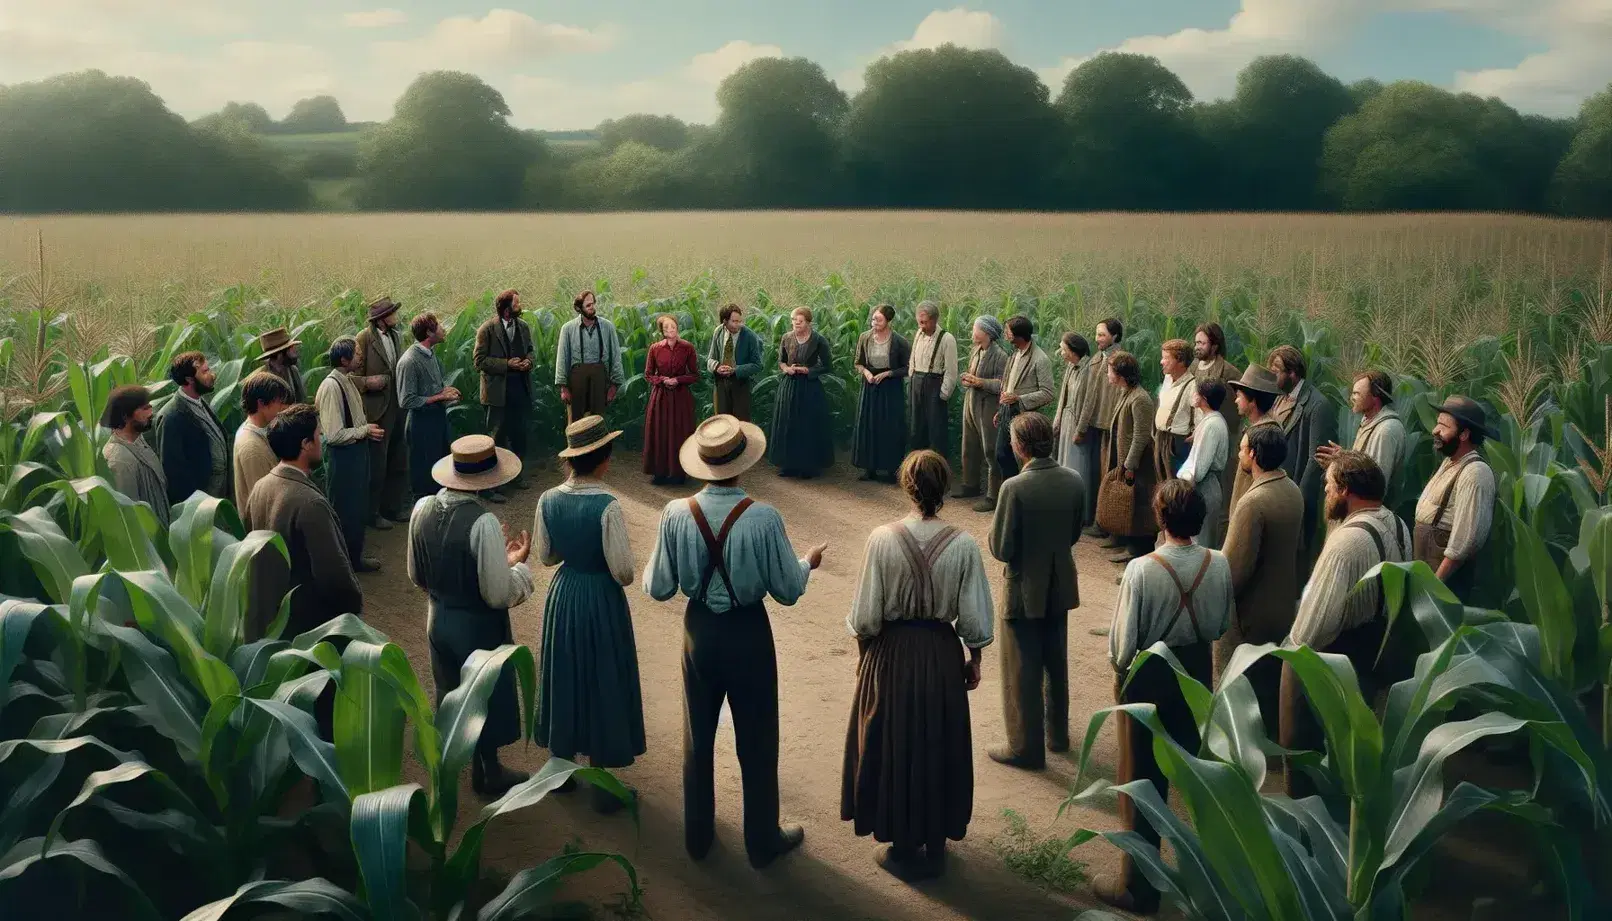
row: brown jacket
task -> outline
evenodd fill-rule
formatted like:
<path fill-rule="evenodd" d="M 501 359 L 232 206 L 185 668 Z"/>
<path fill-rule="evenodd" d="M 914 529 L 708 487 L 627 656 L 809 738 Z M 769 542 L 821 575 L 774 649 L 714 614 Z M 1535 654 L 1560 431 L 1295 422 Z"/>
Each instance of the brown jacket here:
<path fill-rule="evenodd" d="M 1152 500 L 1157 481 L 1153 456 L 1155 401 L 1143 386 L 1136 386 L 1127 391 L 1119 391 L 1102 445 L 1102 468 L 1105 472 L 1118 466 L 1135 474 L 1130 527 L 1122 535 L 1142 537 L 1157 534 L 1158 528 L 1152 508 Z"/>
<path fill-rule="evenodd" d="M 1233 632 L 1245 643 L 1281 643 L 1288 634 L 1296 615 L 1301 586 L 1297 568 L 1304 511 L 1303 498 L 1298 487 L 1283 469 L 1253 476 L 1251 484 L 1232 512 L 1223 551 L 1231 567 L 1236 613 Z"/>
<path fill-rule="evenodd" d="M 1003 481 L 989 536 L 991 554 L 1006 565 L 1001 611 L 1004 619 L 1038 619 L 1079 606 L 1078 580 L 1072 551 L 1081 531 L 1085 507 L 1085 486 L 1079 474 L 1049 458 L 1032 459 L 1019 474 Z"/>
<path fill-rule="evenodd" d="M 1235 510 L 1237 503 L 1252 483 L 1252 475 L 1241 469 L 1239 458 L 1241 440 L 1246 431 L 1261 425 L 1266 425 L 1280 427 L 1280 423 L 1267 414 L 1261 421 L 1250 426 L 1229 443 L 1227 467 L 1236 471 L 1230 498 L 1230 509 Z"/>
<path fill-rule="evenodd" d="M 503 321 L 496 315 L 478 327 L 473 355 L 474 365 L 480 373 L 480 401 L 482 405 L 502 407 L 506 404 L 507 379 L 512 373 L 526 377 L 528 395 L 532 393 L 530 371 L 520 372 L 512 371 L 509 366 L 510 358 L 533 358 L 534 350 L 530 329 L 524 321 L 517 318 L 515 342 L 511 342 L 504 329 Z"/>
<path fill-rule="evenodd" d="M 365 390 L 362 396 L 366 421 L 377 424 L 396 411 L 399 406 L 396 382 L 396 361 L 402 357 L 405 346 L 396 326 L 385 333 L 393 344 L 393 354 L 390 362 L 378 343 L 380 334 L 372 322 L 357 334 L 354 361 L 354 374 L 365 377 L 380 375 L 386 377 L 386 386 L 376 391 Z"/>
<path fill-rule="evenodd" d="M 351 566 L 338 520 L 330 502 L 300 469 L 281 463 L 258 482 L 245 505 L 244 523 L 249 530 L 273 530 L 283 538 L 289 553 L 290 567 L 279 553 L 269 549 L 256 556 L 248 611 L 247 642 L 263 638 L 266 627 L 272 622 L 287 591 L 293 591 L 289 620 L 283 636 L 287 640 L 343 614 L 363 612 L 362 593 Z"/>

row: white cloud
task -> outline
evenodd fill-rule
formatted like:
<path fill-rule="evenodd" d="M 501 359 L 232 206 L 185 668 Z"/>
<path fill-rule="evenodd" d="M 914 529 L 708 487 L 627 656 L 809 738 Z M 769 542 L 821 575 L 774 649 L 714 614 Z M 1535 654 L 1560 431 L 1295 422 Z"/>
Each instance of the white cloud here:
<path fill-rule="evenodd" d="M 713 51 L 696 55 L 685 70 L 699 82 L 714 86 L 746 64 L 757 59 L 783 56 L 783 49 L 778 45 L 753 43 L 746 40 L 733 40 Z"/>
<path fill-rule="evenodd" d="M 1445 5 L 1454 6 L 1481 23 L 1540 40 L 1548 49 L 1528 56 L 1513 67 L 1458 72 L 1452 81 L 1455 89 L 1485 96 L 1496 96 L 1524 111 L 1560 115 L 1575 114 L 1583 100 L 1612 81 L 1612 3 L 1607 0 L 1564 0 L 1528 5 L 1479 0 L 1465 3 L 1445 0 Z"/>
<path fill-rule="evenodd" d="M 903 51 L 938 48 L 947 44 L 969 49 L 1003 49 L 1006 45 L 1005 25 L 992 13 L 957 7 L 947 10 L 935 10 L 926 15 L 918 24 L 911 38 L 897 41 L 881 48 L 852 69 L 839 74 L 835 81 L 850 95 L 864 87 L 866 67 L 877 60 Z"/>
<path fill-rule="evenodd" d="M 343 15 L 342 20 L 343 24 L 350 28 L 365 29 L 383 28 L 400 25 L 409 21 L 408 13 L 390 7 L 368 11 L 350 12 Z"/>
<path fill-rule="evenodd" d="M 567 54 L 601 52 L 615 45 L 615 31 L 607 27 L 596 30 L 578 26 L 540 21 L 526 14 L 506 9 L 494 9 L 479 19 L 466 16 L 452 17 L 439 21 L 430 32 L 414 40 L 379 42 L 371 46 L 380 57 L 408 62 L 421 68 L 446 67 L 473 70 L 480 68 L 502 69 L 530 64 L 541 58 Z"/>

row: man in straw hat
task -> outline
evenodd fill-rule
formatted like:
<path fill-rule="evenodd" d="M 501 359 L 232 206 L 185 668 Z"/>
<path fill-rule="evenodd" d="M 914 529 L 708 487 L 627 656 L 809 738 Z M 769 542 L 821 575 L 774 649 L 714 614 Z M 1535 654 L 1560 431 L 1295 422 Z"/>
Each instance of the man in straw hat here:
<path fill-rule="evenodd" d="M 759 426 L 719 414 L 703 422 L 682 446 L 681 463 L 689 475 L 710 484 L 693 497 L 669 502 L 663 511 L 658 541 L 644 572 L 643 589 L 657 600 L 667 600 L 680 591 L 687 597 L 683 667 L 685 704 L 684 809 L 686 849 L 697 861 L 707 854 L 714 840 L 714 745 L 723 701 L 729 703 L 744 786 L 744 838 L 749 860 L 758 870 L 801 843 L 805 831 L 797 824 L 780 827 L 778 775 L 779 731 L 777 670 L 773 635 L 763 599 L 769 594 L 782 605 L 793 605 L 804 593 L 811 570 L 818 568 L 827 544 L 818 544 L 797 560 L 777 509 L 750 499 L 738 485 L 738 478 L 766 454 L 766 439 Z"/>
<path fill-rule="evenodd" d="M 259 340 L 263 369 L 282 379 L 292 391 L 292 397 L 288 405 L 308 402 L 307 392 L 299 365 L 299 352 L 300 340 L 292 339 L 285 327 L 279 327 L 260 333 Z"/>
<path fill-rule="evenodd" d="M 398 329 L 400 303 L 383 296 L 369 306 L 367 327 L 356 335 L 355 372 L 366 382 L 363 404 L 366 421 L 380 426 L 384 434 L 381 439 L 370 442 L 369 510 L 373 527 L 379 530 L 389 530 L 394 522 L 406 522 L 407 457 L 396 378 L 396 367 L 404 347 Z"/>
<path fill-rule="evenodd" d="M 429 595 L 427 632 L 438 707 L 459 686 L 463 667 L 474 652 L 514 643 L 508 609 L 524 602 L 533 593 L 534 581 L 526 562 L 531 544 L 529 531 L 510 537 L 495 515 L 477 502 L 477 493 L 502 486 L 518 474 L 522 463 L 511 451 L 495 446 L 490 435 L 469 435 L 452 442 L 451 453 L 434 464 L 432 478 L 444 488 L 415 502 L 408 529 L 408 571 L 410 579 Z M 530 776 L 500 764 L 498 748 L 520 740 L 523 734 L 513 673 L 506 669 L 496 684 L 472 763 L 472 787 L 478 794 L 495 799 Z"/>
<path fill-rule="evenodd" d="M 1244 434 L 1253 427 L 1263 425 L 1280 427 L 1278 422 L 1268 416 L 1280 393 L 1275 376 L 1268 368 L 1250 364 L 1238 380 L 1228 382 L 1226 386 L 1231 390 L 1238 414 L 1246 422 L 1242 427 Z M 1252 475 L 1239 465 L 1234 480 L 1228 512 L 1235 509 L 1237 503 L 1252 483 Z"/>
<path fill-rule="evenodd" d="M 1468 596 L 1475 585 L 1475 567 L 1470 565 L 1483 548 L 1490 532 L 1496 489 L 1494 473 L 1478 452 L 1486 438 L 1494 436 L 1481 406 L 1466 396 L 1453 396 L 1435 408 L 1439 416 L 1432 434 L 1433 446 L 1445 458 L 1425 487 L 1415 508 L 1414 558 L 1428 564 L 1463 602 L 1474 603 Z"/>
<path fill-rule="evenodd" d="M 534 392 L 531 381 L 534 352 L 530 328 L 520 318 L 522 311 L 518 291 L 506 290 L 495 297 L 494 305 L 496 314 L 477 329 L 473 358 L 474 364 L 480 374 L 480 402 L 485 407 L 487 424 L 497 446 L 509 448 L 517 457 L 524 460 Z M 486 496 L 489 502 L 502 503 L 507 500 L 501 491 L 490 491 Z M 518 474 L 508 485 L 513 489 L 527 488 Z"/>

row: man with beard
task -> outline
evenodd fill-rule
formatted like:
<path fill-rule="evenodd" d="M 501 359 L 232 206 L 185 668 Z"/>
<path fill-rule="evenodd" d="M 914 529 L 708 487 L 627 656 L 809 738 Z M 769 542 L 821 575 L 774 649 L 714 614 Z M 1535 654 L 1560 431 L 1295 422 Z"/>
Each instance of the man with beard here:
<path fill-rule="evenodd" d="M 1390 486 L 1402 461 L 1405 433 L 1403 422 L 1392 408 L 1392 381 L 1384 371 L 1372 370 L 1361 374 L 1354 380 L 1350 395 L 1351 409 L 1363 418 L 1352 442 L 1352 450 L 1366 454 L 1374 460 Z M 1316 459 L 1324 468 L 1343 450 L 1336 442 L 1330 442 L 1318 449 Z"/>
<path fill-rule="evenodd" d="M 939 308 L 934 302 L 925 300 L 916 307 L 918 330 L 913 339 L 909 363 L 908 447 L 910 451 L 929 449 L 946 456 L 949 440 L 947 432 L 949 400 L 958 382 L 956 339 L 949 333 L 939 329 Z"/>
<path fill-rule="evenodd" d="M 567 424 L 590 415 L 606 416 L 608 407 L 625 381 L 619 339 L 611 321 L 597 316 L 595 295 L 586 290 L 575 299 L 573 306 L 577 316 L 563 325 L 558 336 L 554 384 L 561 389 L 561 398 L 569 407 Z"/>
<path fill-rule="evenodd" d="M 1445 458 L 1421 494 L 1415 511 L 1414 558 L 1428 564 L 1459 599 L 1467 603 L 1476 579 L 1472 562 L 1482 549 L 1490 533 L 1496 489 L 1494 474 L 1478 452 L 1485 439 L 1492 436 L 1482 407 L 1466 396 L 1453 396 L 1436 408 L 1439 417 L 1431 436 L 1436 450 Z"/>
<path fill-rule="evenodd" d="M 1299 561 L 1301 579 L 1307 577 L 1321 548 L 1322 538 L 1318 532 L 1322 516 L 1323 466 L 1317 461 L 1316 452 L 1336 435 L 1337 422 L 1334 408 L 1317 387 L 1306 381 L 1306 364 L 1303 354 L 1293 346 L 1283 345 L 1270 352 L 1269 366 L 1283 395 L 1276 401 L 1271 414 L 1288 435 L 1288 450 L 1285 470 L 1299 487 L 1304 498 L 1304 524 Z"/>
<path fill-rule="evenodd" d="M 232 462 L 230 441 L 210 404 L 203 398 L 214 390 L 216 376 L 201 351 L 189 351 L 176 356 L 170 366 L 169 375 L 179 390 L 154 417 L 156 445 L 166 477 L 170 504 L 180 504 L 198 490 L 215 497 L 232 499 Z"/>
<path fill-rule="evenodd" d="M 242 406 L 246 418 L 235 433 L 233 459 L 233 488 L 237 504 L 244 506 L 253 488 L 276 464 L 278 460 L 267 443 L 267 425 L 293 401 L 291 388 L 283 379 L 264 369 L 260 369 L 247 377 L 241 384 Z"/>
<path fill-rule="evenodd" d="M 1002 392 L 998 397 L 996 455 L 998 467 L 1004 481 L 1020 472 L 1020 464 L 1012 446 L 1011 423 L 1021 413 L 1037 412 L 1054 401 L 1057 385 L 1048 356 L 1033 341 L 1034 328 L 1031 321 L 1023 315 L 1011 318 L 1006 325 L 1011 348 L 1010 357 L 1003 374 Z M 996 505 L 983 503 L 975 507 L 980 511 L 992 511 Z"/>
<path fill-rule="evenodd" d="M 1081 405 L 1073 420 L 1074 432 L 1070 434 L 1075 444 L 1085 447 L 1089 451 L 1090 474 L 1084 474 L 1090 495 L 1091 515 L 1095 516 L 1095 498 L 1108 471 L 1108 461 L 1102 450 L 1113 419 L 1114 410 L 1122 391 L 1110 381 L 1108 365 L 1123 339 L 1123 324 L 1119 319 L 1110 317 L 1097 324 L 1094 335 L 1097 351 L 1087 363 L 1088 384 L 1084 391 Z M 1125 545 L 1124 539 L 1108 534 L 1094 522 L 1083 531 L 1087 536 L 1107 540 L 1101 546 L 1105 549 L 1115 549 Z"/>
<path fill-rule="evenodd" d="M 1241 377 L 1241 372 L 1226 357 L 1227 344 L 1223 328 L 1217 323 L 1207 323 L 1196 326 L 1193 349 L 1195 361 L 1193 372 L 1200 383 L 1215 380 L 1228 386 Z M 1222 402 L 1219 412 L 1226 424 L 1227 443 L 1234 451 L 1241 439 L 1241 419 L 1236 402 L 1229 397 Z M 1223 525 L 1229 512 L 1237 467 L 1234 458 L 1222 468 L 1220 521 Z"/>
<path fill-rule="evenodd" d="M 1404 523 L 1383 504 L 1387 480 L 1373 458 L 1357 451 L 1339 451 L 1331 457 L 1326 474 L 1325 502 L 1327 521 L 1334 524 L 1302 597 L 1286 644 L 1349 657 L 1367 704 L 1372 704 L 1378 691 L 1397 677 L 1390 669 L 1379 670 L 1378 659 L 1388 622 L 1378 580 L 1357 586 L 1369 570 L 1383 562 L 1409 562 L 1413 538 Z M 1294 751 L 1321 750 L 1325 739 L 1291 666 L 1284 665 L 1281 686 L 1280 745 Z M 1312 781 L 1289 762 L 1286 772 L 1286 793 L 1294 799 L 1318 793 Z"/>
<path fill-rule="evenodd" d="M 400 406 L 406 414 L 406 437 L 411 490 L 417 499 L 434 493 L 436 489 L 432 468 L 439 459 L 450 454 L 451 430 L 448 418 L 448 405 L 461 399 L 457 388 L 446 386 L 440 363 L 432 350 L 447 337 L 434 313 L 424 313 L 411 322 L 411 334 L 416 341 L 397 362 L 397 371 Z"/>
<path fill-rule="evenodd" d="M 166 479 L 163 468 L 154 451 L 140 435 L 151 429 L 153 412 L 148 391 L 143 387 L 131 385 L 117 388 L 110 393 L 101 424 L 113 432 L 102 452 L 111 473 L 113 487 L 128 498 L 149 504 L 159 523 L 166 529 L 170 520 L 170 506 Z"/>
<path fill-rule="evenodd" d="M 961 449 L 962 474 L 953 498 L 961 499 L 983 497 L 975 509 L 982 511 L 994 507 L 1003 477 L 995 457 L 996 431 L 995 417 L 1002 384 L 1001 378 L 1009 356 L 998 345 L 1004 330 L 1001 323 L 995 316 L 982 315 L 976 318 L 972 328 L 972 344 L 966 370 L 960 377 L 960 382 L 966 390 L 963 407 L 963 433 Z"/>
<path fill-rule="evenodd" d="M 331 344 L 329 359 L 333 369 L 320 384 L 315 399 L 324 441 L 321 460 L 328 459 L 327 474 L 328 494 L 344 535 L 348 556 L 359 571 L 370 572 L 380 569 L 380 561 L 364 556 L 365 526 L 371 514 L 370 479 L 376 475 L 371 454 L 371 446 L 381 441 L 388 434 L 375 423 L 366 421 L 357 373 L 356 344 L 353 337 L 341 337 Z"/>
<path fill-rule="evenodd" d="M 268 442 L 280 462 L 255 488 L 245 506 L 248 528 L 274 531 L 284 539 L 289 560 L 273 550 L 256 556 L 249 608 L 256 615 L 248 617 L 247 641 L 262 638 L 267 624 L 261 619 L 273 617 L 286 593 L 294 591 L 284 637 L 294 637 L 345 613 L 361 614 L 364 599 L 350 563 L 340 523 L 328 498 L 313 484 L 310 474 L 322 464 L 319 411 L 304 403 L 287 408 L 268 425 Z"/>
<path fill-rule="evenodd" d="M 714 375 L 713 414 L 732 415 L 742 421 L 751 421 L 751 379 L 760 371 L 763 347 L 759 336 L 745 325 L 743 308 L 735 304 L 728 304 L 719 311 L 719 327 L 713 335 L 706 361 L 707 369 Z"/>
<path fill-rule="evenodd" d="M 368 307 L 368 325 L 355 337 L 354 373 L 359 376 L 364 390 L 363 403 L 365 421 L 379 427 L 383 434 L 379 440 L 369 440 L 369 516 L 372 526 L 379 530 L 390 530 L 394 522 L 407 523 L 408 456 L 405 443 L 397 384 L 396 365 L 404 350 L 398 329 L 400 304 L 384 296 Z"/>
<path fill-rule="evenodd" d="M 478 327 L 473 355 L 474 364 L 480 374 L 480 402 L 486 408 L 488 429 L 498 447 L 506 447 L 524 462 L 533 397 L 531 378 L 534 351 L 530 329 L 520 317 L 522 312 L 518 292 L 506 289 L 494 300 L 496 315 Z M 502 490 L 494 489 L 485 491 L 482 497 L 495 504 L 507 501 Z M 504 489 L 527 489 L 522 475 L 517 475 Z M 562 397 L 569 398 L 568 391 L 562 391 Z"/>
<path fill-rule="evenodd" d="M 304 403 L 309 401 L 299 364 L 300 359 L 299 352 L 300 340 L 292 340 L 284 327 L 278 327 L 261 334 L 259 338 L 263 368 L 278 377 L 287 384 L 291 392 L 289 404 Z"/>

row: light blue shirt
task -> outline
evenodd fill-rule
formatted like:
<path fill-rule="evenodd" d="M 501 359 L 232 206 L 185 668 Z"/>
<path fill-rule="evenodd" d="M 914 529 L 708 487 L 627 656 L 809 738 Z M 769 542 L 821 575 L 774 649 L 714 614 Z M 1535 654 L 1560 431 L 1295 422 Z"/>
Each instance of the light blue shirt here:
<path fill-rule="evenodd" d="M 724 547 L 724 557 L 737 599 L 730 598 L 719 572 L 713 572 L 706 593 L 706 606 L 716 614 L 760 601 L 767 595 L 784 605 L 793 605 L 805 591 L 811 568 L 805 559 L 796 557 L 780 514 L 770 505 L 755 501 L 731 528 Z M 706 545 L 685 499 L 674 499 L 664 507 L 656 544 L 644 572 L 643 590 L 653 598 L 665 602 L 680 591 L 691 599 L 699 596 L 708 560 Z M 695 497 L 714 535 L 718 535 L 731 509 L 746 495 L 739 487 L 706 486 Z"/>
<path fill-rule="evenodd" d="M 625 386 L 625 379 L 619 341 L 615 328 L 609 320 L 598 316 L 596 326 L 585 328 L 579 315 L 562 326 L 558 339 L 555 369 L 555 386 L 568 386 L 571 367 L 580 363 L 601 363 L 605 365 L 610 382 L 617 387 Z"/>

